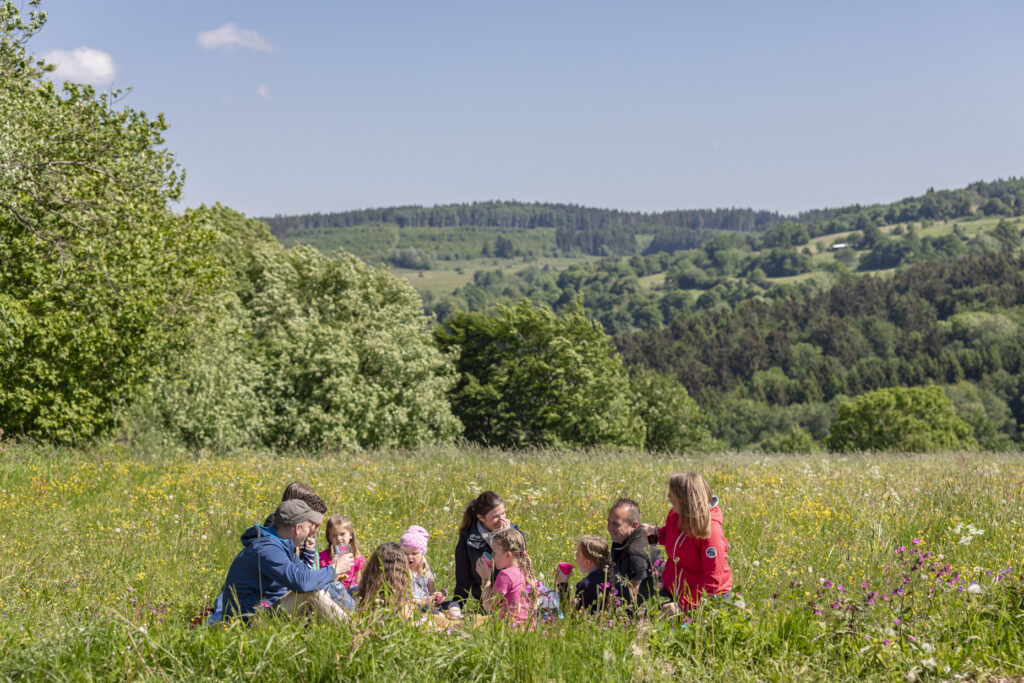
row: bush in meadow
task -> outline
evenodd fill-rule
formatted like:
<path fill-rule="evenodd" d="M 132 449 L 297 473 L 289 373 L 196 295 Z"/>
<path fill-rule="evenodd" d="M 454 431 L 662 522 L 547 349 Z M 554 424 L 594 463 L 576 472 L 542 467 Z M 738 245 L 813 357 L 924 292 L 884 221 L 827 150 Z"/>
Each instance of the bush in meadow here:
<path fill-rule="evenodd" d="M 659 452 L 695 452 L 711 450 L 720 446 L 711 433 L 706 415 L 701 411 L 696 401 L 689 395 L 684 386 L 675 379 L 652 370 L 640 370 L 631 375 L 630 387 L 634 397 L 634 404 L 644 427 L 644 450 Z"/>
<path fill-rule="evenodd" d="M 909 452 L 934 452 L 943 450 L 972 449 L 978 447 L 970 426 L 957 416 L 952 402 L 940 387 L 889 388 L 867 393 L 839 407 L 838 415 L 826 439 L 826 445 L 831 451 L 886 450 Z"/>
<path fill-rule="evenodd" d="M 579 301 L 561 315 L 523 299 L 513 307 L 498 306 L 492 315 L 458 312 L 434 332 L 438 344 L 443 351 L 457 354 L 458 382 L 450 394 L 453 410 L 465 426 L 465 436 L 474 442 L 513 447 L 542 445 L 553 446 L 603 444 L 642 447 L 645 428 L 634 407 L 627 373 L 609 338 L 597 324 L 587 318 Z"/>

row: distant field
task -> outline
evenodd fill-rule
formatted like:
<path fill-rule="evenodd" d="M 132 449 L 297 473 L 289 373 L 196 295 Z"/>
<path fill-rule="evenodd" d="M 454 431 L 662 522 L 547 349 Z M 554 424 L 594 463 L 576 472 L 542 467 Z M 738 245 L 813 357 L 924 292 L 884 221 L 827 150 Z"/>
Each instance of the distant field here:
<path fill-rule="evenodd" d="M 418 290 L 432 292 L 436 295 L 449 294 L 457 288 L 473 282 L 473 274 L 478 271 L 487 271 L 500 270 L 507 274 L 511 274 L 532 266 L 543 268 L 547 266 L 559 272 L 575 264 L 596 262 L 600 257 L 584 256 L 575 258 L 551 257 L 543 257 L 526 260 L 522 259 L 507 259 L 481 258 L 438 263 L 436 268 L 426 271 L 419 271 L 391 267 L 390 270 L 397 275 L 404 277 Z"/>
<path fill-rule="evenodd" d="M 325 251 L 342 248 L 375 265 L 386 265 L 394 273 L 406 278 L 416 289 L 441 296 L 472 282 L 474 273 L 481 270 L 500 270 L 510 275 L 531 265 L 546 266 L 560 271 L 574 264 L 600 261 L 598 256 L 552 257 L 555 247 L 553 228 L 539 228 L 531 230 L 468 226 L 456 228 L 438 228 L 424 227 L 402 228 L 395 224 L 379 223 L 339 229 L 311 230 L 290 235 L 285 245 L 309 244 Z M 937 237 L 951 232 L 957 223 L 968 237 L 993 229 L 1002 217 L 980 217 L 936 222 L 926 227 L 914 224 L 921 237 Z M 833 244 L 847 240 L 852 233 L 848 231 L 814 238 L 808 244 L 815 267 L 835 262 L 836 253 L 828 248 Z M 431 257 L 432 267 L 425 271 L 387 265 L 386 261 L 394 250 L 413 247 Z M 492 250 L 499 236 L 510 240 L 517 250 L 530 255 L 505 258 L 482 255 L 485 243 Z M 665 273 L 640 278 L 644 289 L 655 289 L 664 284 Z M 772 283 L 785 284 L 809 279 L 811 273 L 791 277 L 769 278 Z M 636 239 L 641 251 L 653 239 L 653 235 L 637 235 Z M 891 234 L 899 224 L 880 227 L 882 233 Z M 1009 220 L 1020 226 L 1020 218 Z"/>
<path fill-rule="evenodd" d="M 621 452 L 510 452 L 441 447 L 414 452 L 370 452 L 287 457 L 248 453 L 210 459 L 157 451 L 131 457 L 116 444 L 77 452 L 4 444 L 0 468 L 0 539 L 0 679 L 159 680 L 413 679 L 418 680 L 817 680 L 899 679 L 981 680 L 1024 676 L 1024 457 L 959 453 L 923 456 L 876 454 L 858 456 L 734 454 L 663 458 Z M 573 559 L 573 539 L 586 532 L 603 536 L 608 503 L 623 494 L 638 500 L 645 519 L 657 524 L 667 512 L 665 479 L 677 470 L 701 470 L 722 503 L 736 603 L 698 610 L 687 621 L 631 620 L 619 613 L 596 619 L 559 618 L 531 632 L 510 632 L 498 622 L 446 631 L 363 615 L 341 626 L 265 618 L 255 625 L 190 629 L 187 624 L 219 591 L 242 530 L 271 512 L 287 482 L 303 479 L 316 487 L 332 510 L 351 515 L 364 553 L 419 523 L 431 533 L 428 556 L 441 588 L 452 589 L 456 528 L 465 502 L 487 487 L 504 496 L 511 519 L 523 528 L 541 580 L 550 583 L 556 562 Z"/>

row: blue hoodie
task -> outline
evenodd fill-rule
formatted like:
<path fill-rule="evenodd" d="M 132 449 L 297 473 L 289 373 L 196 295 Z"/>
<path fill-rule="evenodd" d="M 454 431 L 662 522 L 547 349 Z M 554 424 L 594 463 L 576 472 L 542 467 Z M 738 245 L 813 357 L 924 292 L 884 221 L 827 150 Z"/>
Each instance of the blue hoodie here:
<path fill-rule="evenodd" d="M 262 599 L 274 604 L 290 591 L 304 593 L 325 588 L 336 579 L 335 569 L 331 566 L 315 570 L 306 567 L 296 555 L 292 541 L 281 539 L 273 526 L 254 525 L 245 531 L 241 537 L 243 548 L 235 557 L 228 571 L 224 587 L 225 615 L 250 615 Z"/>

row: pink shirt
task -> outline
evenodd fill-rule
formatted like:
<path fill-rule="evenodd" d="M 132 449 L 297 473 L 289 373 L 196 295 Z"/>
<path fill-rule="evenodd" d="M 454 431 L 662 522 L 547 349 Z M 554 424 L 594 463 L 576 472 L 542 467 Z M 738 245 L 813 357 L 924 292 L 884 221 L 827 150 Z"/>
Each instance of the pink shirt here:
<path fill-rule="evenodd" d="M 361 554 L 354 558 L 354 563 L 352 569 L 346 574 L 341 576 L 340 580 L 347 590 L 358 584 L 356 578 L 361 569 L 365 566 L 366 562 L 365 556 Z M 321 568 L 332 565 L 332 559 L 330 555 L 330 548 L 319 552 L 319 565 Z"/>
<path fill-rule="evenodd" d="M 505 618 L 511 615 L 513 626 L 523 625 L 529 618 L 530 608 L 530 603 L 525 575 L 520 567 L 514 565 L 499 572 L 493 586 L 493 591 L 501 595 L 504 599 L 498 609 L 497 613 L 500 617 Z"/>

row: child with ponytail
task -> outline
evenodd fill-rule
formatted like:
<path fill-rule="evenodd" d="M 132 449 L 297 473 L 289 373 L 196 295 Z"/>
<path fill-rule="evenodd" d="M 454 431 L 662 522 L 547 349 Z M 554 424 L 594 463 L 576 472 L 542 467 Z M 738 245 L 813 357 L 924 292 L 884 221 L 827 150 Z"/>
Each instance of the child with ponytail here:
<path fill-rule="evenodd" d="M 502 618 L 511 618 L 513 627 L 525 628 L 536 609 L 538 597 L 537 584 L 532 565 L 532 561 L 525 549 L 525 540 L 519 530 L 508 528 L 494 533 L 491 542 L 493 557 L 493 567 L 499 571 L 492 585 L 491 580 L 492 568 L 486 557 L 479 558 L 475 568 L 482 584 L 481 600 L 488 609 Z"/>
<path fill-rule="evenodd" d="M 578 540 L 575 558 L 577 567 L 584 576 L 576 583 L 571 603 L 568 588 L 568 575 L 562 568 L 568 563 L 560 563 L 555 573 L 558 591 L 562 605 L 571 605 L 577 610 L 597 611 L 612 606 L 609 599 L 611 587 L 611 562 L 609 545 L 604 539 L 591 535 L 584 535 Z M 572 565 L 568 565 L 568 570 L 572 571 Z"/>

